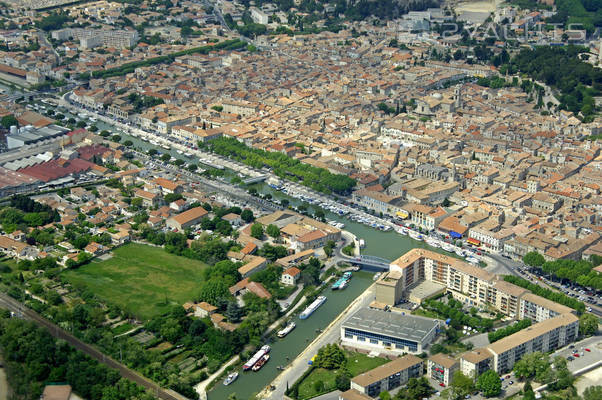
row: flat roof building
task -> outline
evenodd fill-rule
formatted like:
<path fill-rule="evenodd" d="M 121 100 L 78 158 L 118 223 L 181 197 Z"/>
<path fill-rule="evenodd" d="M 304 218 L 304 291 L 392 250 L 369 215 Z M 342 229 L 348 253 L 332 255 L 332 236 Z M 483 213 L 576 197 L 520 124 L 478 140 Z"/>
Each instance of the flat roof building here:
<path fill-rule="evenodd" d="M 69 131 L 69 129 L 54 125 L 50 125 L 40 128 L 35 128 L 31 126 L 28 126 L 20 128 L 17 133 L 10 134 L 6 137 L 8 150 L 21 147 L 25 145 L 41 142 L 50 139 L 66 135 Z"/>
<path fill-rule="evenodd" d="M 395 354 L 410 353 L 418 354 L 423 352 L 435 338 L 439 331 L 440 321 L 428 318 L 365 308 L 359 310 L 346 320 L 341 327 L 341 338 L 343 345 L 361 349 L 381 351 L 385 353 Z"/>
<path fill-rule="evenodd" d="M 419 378 L 423 373 L 423 360 L 413 355 L 406 355 L 357 376 L 351 379 L 351 389 L 354 389 L 361 393 L 371 397 L 376 397 L 383 391 L 389 391 L 407 383 L 412 378 Z"/>

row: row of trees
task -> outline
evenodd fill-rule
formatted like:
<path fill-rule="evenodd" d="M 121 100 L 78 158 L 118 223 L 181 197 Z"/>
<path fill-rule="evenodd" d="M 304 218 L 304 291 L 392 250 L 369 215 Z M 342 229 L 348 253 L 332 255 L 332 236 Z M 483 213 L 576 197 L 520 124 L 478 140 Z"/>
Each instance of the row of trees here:
<path fill-rule="evenodd" d="M 211 51 L 222 50 L 233 50 L 246 48 L 246 42 L 238 39 L 234 39 L 232 40 L 227 40 L 216 44 L 199 47 L 181 51 L 168 55 L 155 57 L 144 60 L 127 63 L 117 67 L 94 71 L 91 75 L 94 78 L 106 78 L 125 75 L 134 72 L 136 68 L 146 67 L 172 61 L 177 57 L 198 53 L 203 54 L 207 54 Z M 80 79 L 86 79 L 90 77 L 89 73 L 84 73 L 79 76 Z"/>
<path fill-rule="evenodd" d="M 488 333 L 488 338 L 490 343 L 492 343 L 517 332 L 530 326 L 532 321 L 529 319 L 524 319 L 506 327 Z"/>
<path fill-rule="evenodd" d="M 271 152 L 249 147 L 233 138 L 219 138 L 209 142 L 210 149 L 218 154 L 235 159 L 255 168 L 260 168 L 267 167 L 272 168 L 274 173 L 281 178 L 298 181 L 304 185 L 321 192 L 326 193 L 348 194 L 351 190 L 356 185 L 356 181 L 344 175 L 333 174 L 324 168 L 319 168 L 304 164 L 299 161 L 279 152 Z"/>
<path fill-rule="evenodd" d="M 535 284 L 533 284 L 522 278 L 511 275 L 504 275 L 504 280 L 511 283 L 526 289 L 537 295 L 574 309 L 580 313 L 585 312 L 585 307 L 584 303 L 558 292 L 547 289 Z"/>
<path fill-rule="evenodd" d="M 585 260 L 578 261 L 566 259 L 562 259 L 546 262 L 543 256 L 537 252 L 528 252 L 523 258 L 524 263 L 532 267 L 540 269 L 547 274 L 551 274 L 560 279 L 565 279 L 585 287 L 589 287 L 598 290 L 602 290 L 602 276 L 597 272 L 593 270 L 594 264 Z"/>

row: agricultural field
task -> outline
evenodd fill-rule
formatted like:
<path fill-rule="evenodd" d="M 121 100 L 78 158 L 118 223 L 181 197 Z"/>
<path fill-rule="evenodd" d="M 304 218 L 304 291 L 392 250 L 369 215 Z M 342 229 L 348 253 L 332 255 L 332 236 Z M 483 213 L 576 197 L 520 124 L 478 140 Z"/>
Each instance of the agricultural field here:
<path fill-rule="evenodd" d="M 69 270 L 62 273 L 63 279 L 77 287 L 82 287 L 94 293 L 106 302 L 114 304 L 142 319 L 148 319 L 163 314 L 173 305 L 180 305 L 193 299 L 198 292 L 202 279 L 202 271 L 209 266 L 201 262 L 178 256 L 168 253 L 161 248 L 138 244 L 128 244 L 113 251 L 112 257 L 106 260 L 96 260 L 75 270 Z"/>

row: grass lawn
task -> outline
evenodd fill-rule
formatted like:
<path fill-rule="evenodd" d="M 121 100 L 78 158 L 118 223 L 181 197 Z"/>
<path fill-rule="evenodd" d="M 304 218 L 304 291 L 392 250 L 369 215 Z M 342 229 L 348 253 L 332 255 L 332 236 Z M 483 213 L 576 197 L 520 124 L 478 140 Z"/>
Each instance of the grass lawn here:
<path fill-rule="evenodd" d="M 328 370 L 320 368 L 316 368 L 307 376 L 299 386 L 299 399 L 306 399 L 318 395 L 314 389 L 315 382 L 322 381 L 324 385 L 324 392 L 332 391 L 336 389 L 335 379 L 340 372 L 337 370 Z M 386 359 L 378 357 L 369 357 L 364 354 L 346 351 L 347 359 L 347 366 L 350 372 L 353 377 L 384 364 L 390 361 Z"/>
<path fill-rule="evenodd" d="M 134 328 L 134 326 L 128 323 L 127 323 L 120 325 L 112 329 L 113 334 L 115 335 L 119 335 L 127 332 Z"/>
<path fill-rule="evenodd" d="M 369 357 L 365 354 L 360 353 L 356 352 L 346 352 L 348 358 L 347 365 L 350 372 L 352 376 L 356 376 L 362 373 L 375 368 L 386 363 L 390 361 L 389 359 L 378 357 Z"/>
<path fill-rule="evenodd" d="M 200 261 L 193 260 L 168 253 L 161 248 L 131 243 L 116 249 L 110 259 L 103 261 L 94 261 L 75 270 L 68 270 L 62 273 L 64 279 L 77 287 L 84 287 L 106 301 L 114 304 L 142 319 L 148 319 L 166 312 L 173 305 L 180 305 L 191 300 L 198 291 L 202 278 L 202 270 L 208 266 Z"/>

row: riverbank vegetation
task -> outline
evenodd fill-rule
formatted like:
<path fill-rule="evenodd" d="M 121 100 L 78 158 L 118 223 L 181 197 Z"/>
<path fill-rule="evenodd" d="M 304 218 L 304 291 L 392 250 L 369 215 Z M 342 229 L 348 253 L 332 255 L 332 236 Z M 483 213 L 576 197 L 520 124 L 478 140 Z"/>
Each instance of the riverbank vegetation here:
<path fill-rule="evenodd" d="M 246 146 L 245 144 L 233 138 L 218 138 L 210 141 L 207 145 L 199 142 L 199 146 L 204 147 L 208 146 L 210 150 L 220 155 L 236 160 L 252 167 L 260 169 L 266 167 L 272 170 L 272 172 L 280 178 L 298 182 L 317 191 L 328 194 L 333 192 L 341 195 L 348 194 L 356 186 L 356 181 L 344 175 L 333 174 L 327 170 L 302 163 L 298 160 L 279 152 L 271 152 Z"/>

